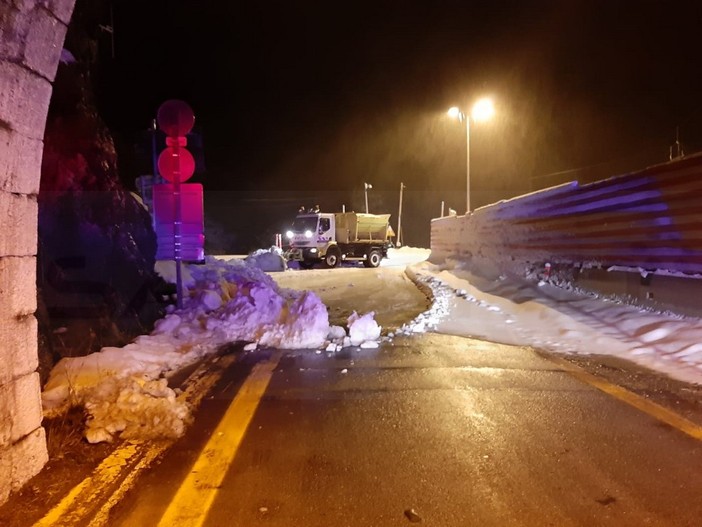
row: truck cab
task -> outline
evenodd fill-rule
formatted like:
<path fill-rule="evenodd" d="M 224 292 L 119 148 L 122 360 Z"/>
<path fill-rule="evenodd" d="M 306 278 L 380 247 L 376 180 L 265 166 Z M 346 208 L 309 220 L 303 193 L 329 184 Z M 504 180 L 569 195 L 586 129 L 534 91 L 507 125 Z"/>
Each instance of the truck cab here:
<path fill-rule="evenodd" d="M 299 214 L 295 219 L 291 228 L 286 234 L 290 244 L 290 248 L 286 253 L 286 259 L 299 262 L 300 266 L 304 268 L 310 268 L 316 263 L 323 261 L 329 267 L 335 267 L 339 262 L 340 255 L 336 255 L 337 251 L 333 251 L 327 262 L 327 256 L 330 246 L 336 246 L 335 232 L 336 228 L 334 214 L 322 213 Z"/>

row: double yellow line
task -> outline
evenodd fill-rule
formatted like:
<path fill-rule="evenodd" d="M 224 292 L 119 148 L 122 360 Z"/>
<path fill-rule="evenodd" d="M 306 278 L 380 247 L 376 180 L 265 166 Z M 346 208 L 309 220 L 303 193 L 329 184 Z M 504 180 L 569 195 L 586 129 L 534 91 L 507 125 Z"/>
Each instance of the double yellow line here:
<path fill-rule="evenodd" d="M 246 380 L 167 509 L 159 524 L 163 526 L 181 525 L 194 526 L 202 525 L 228 467 L 233 459 L 272 375 L 283 353 L 277 352 L 269 359 L 256 365 Z M 118 448 L 99 465 L 89 477 L 76 486 L 33 527 L 66 527 L 86 524 L 90 527 L 103 527 L 109 524 L 110 512 L 114 506 L 134 484 L 136 480 L 172 443 L 165 442 L 156 445 L 145 443 L 128 443 Z M 187 391 L 195 393 L 192 398 L 199 400 L 214 383 L 218 376 L 208 376 L 190 386 Z M 221 361 L 227 365 L 234 361 L 230 359 Z"/>
<path fill-rule="evenodd" d="M 190 527 L 198 527 L 202 526 L 219 488 L 238 449 L 281 356 L 281 352 L 277 352 L 272 358 L 265 362 L 256 365 L 225 414 L 160 520 L 158 527 L 170 527 L 174 525 L 186 525 Z"/>

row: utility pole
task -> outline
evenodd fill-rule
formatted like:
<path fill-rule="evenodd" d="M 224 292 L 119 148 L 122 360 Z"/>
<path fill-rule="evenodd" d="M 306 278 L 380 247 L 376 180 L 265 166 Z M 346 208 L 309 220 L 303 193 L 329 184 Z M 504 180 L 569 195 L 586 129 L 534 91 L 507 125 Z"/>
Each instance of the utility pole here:
<path fill-rule="evenodd" d="M 679 139 L 679 125 L 676 128 L 676 139 L 674 145 L 669 147 L 669 160 L 671 161 L 675 159 L 684 157 L 684 152 L 683 147 Z"/>
<path fill-rule="evenodd" d="M 106 33 L 110 35 L 111 49 L 111 58 L 114 59 L 115 57 L 115 49 L 114 26 L 114 22 L 113 7 L 110 3 L 110 25 L 98 24 L 99 29 Z"/>
<path fill-rule="evenodd" d="M 397 246 L 400 247 L 402 246 L 402 235 L 401 222 L 402 214 L 403 196 L 403 192 L 404 188 L 406 188 L 403 182 L 401 182 L 400 187 L 399 207 L 398 216 L 398 223 L 397 242 Z"/>

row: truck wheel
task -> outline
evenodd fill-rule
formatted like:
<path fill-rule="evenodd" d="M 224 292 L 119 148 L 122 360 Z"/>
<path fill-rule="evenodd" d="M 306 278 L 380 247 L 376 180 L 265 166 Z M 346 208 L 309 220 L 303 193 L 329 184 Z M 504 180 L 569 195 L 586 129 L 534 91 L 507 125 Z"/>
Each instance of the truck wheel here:
<path fill-rule="evenodd" d="M 330 249 L 327 253 L 324 260 L 325 266 L 329 268 L 334 268 L 339 264 L 340 258 L 340 254 L 338 249 Z"/>
<path fill-rule="evenodd" d="M 315 265 L 314 264 L 313 262 L 305 261 L 300 261 L 299 264 L 300 268 L 303 269 L 313 269 L 311 268 Z"/>
<path fill-rule="evenodd" d="M 375 268 L 379 266 L 381 261 L 382 257 L 381 253 L 377 250 L 371 250 L 366 259 L 363 263 L 365 267 L 371 268 Z"/>

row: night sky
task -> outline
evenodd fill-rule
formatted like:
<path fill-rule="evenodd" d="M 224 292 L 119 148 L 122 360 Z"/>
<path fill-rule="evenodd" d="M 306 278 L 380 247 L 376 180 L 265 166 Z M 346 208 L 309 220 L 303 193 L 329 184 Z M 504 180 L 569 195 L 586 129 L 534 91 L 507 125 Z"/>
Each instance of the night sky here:
<path fill-rule="evenodd" d="M 451 105 L 467 107 L 481 95 L 493 96 L 497 113 L 490 123 L 473 124 L 471 138 L 472 202 L 475 207 L 572 179 L 591 181 L 667 160 L 678 127 L 686 154 L 702 149 L 702 4 L 698 2 L 652 1 L 570 1 L 540 2 L 466 1 L 327 2 L 118 1 L 113 1 L 115 58 L 111 58 L 108 34 L 101 36 L 98 98 L 101 111 L 124 153 L 125 180 L 136 178 L 141 168 L 129 158 L 127 146 L 148 126 L 161 102 L 178 97 L 192 105 L 203 140 L 206 172 L 197 176 L 209 191 L 242 196 L 305 196 L 338 209 L 341 201 L 358 210 L 363 202 L 363 181 L 373 183 L 372 206 L 396 213 L 400 181 L 408 186 L 408 217 L 436 217 L 442 200 L 462 213 L 465 206 L 465 129 L 444 114 Z"/>

